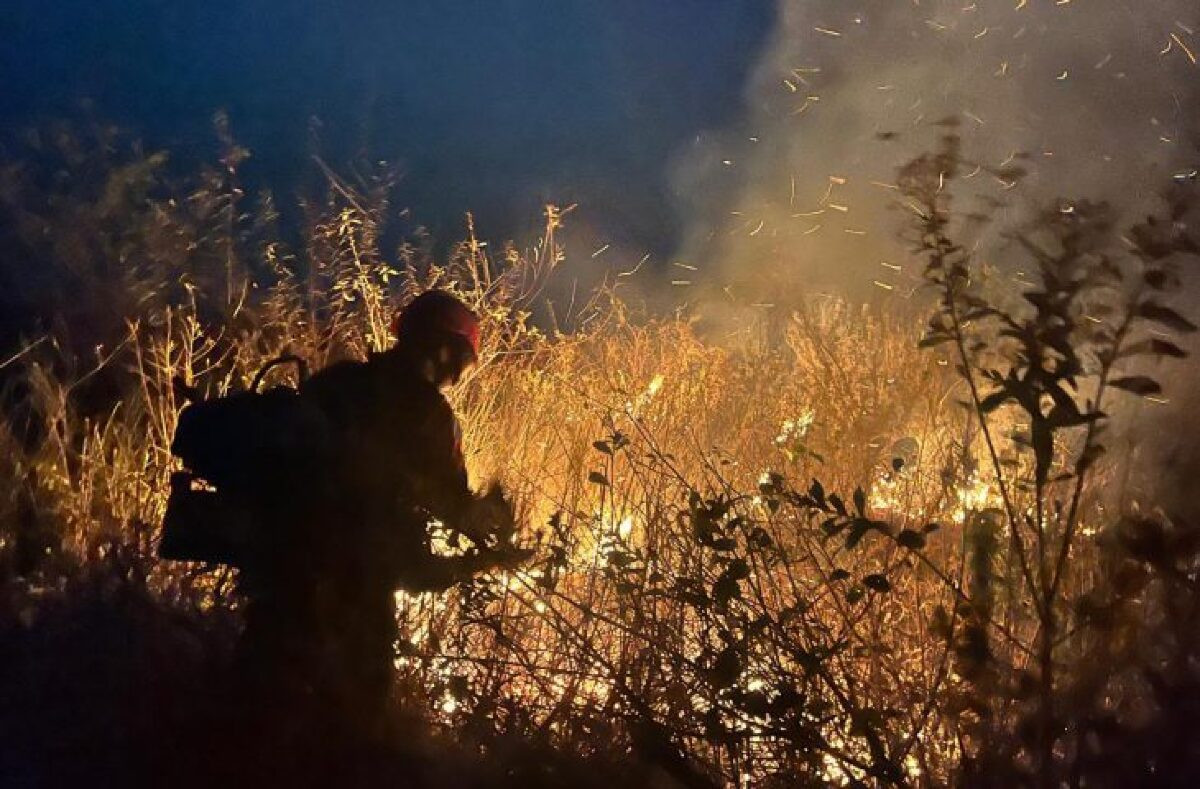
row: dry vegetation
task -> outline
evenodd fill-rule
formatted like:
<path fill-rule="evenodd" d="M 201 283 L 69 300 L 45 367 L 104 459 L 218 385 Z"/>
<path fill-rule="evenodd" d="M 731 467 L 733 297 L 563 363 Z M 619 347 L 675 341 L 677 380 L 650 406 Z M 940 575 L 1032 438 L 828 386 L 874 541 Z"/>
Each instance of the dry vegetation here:
<path fill-rule="evenodd" d="M 153 547 L 173 465 L 168 449 L 179 407 L 169 382 L 177 374 L 211 394 L 245 387 L 265 360 L 295 352 L 316 366 L 386 346 L 390 315 L 410 295 L 433 284 L 452 287 L 485 315 L 483 363 L 455 393 L 474 479 L 500 478 L 515 496 L 537 557 L 524 569 L 401 602 L 397 670 L 400 704 L 501 760 L 534 750 L 628 763 L 639 781 L 737 785 L 1015 783 L 1102 785 L 1195 769 L 1196 617 L 1195 533 L 1148 502 L 1138 514 L 1105 514 L 1097 490 L 1123 460 L 1099 457 L 1101 393 L 1114 387 L 1155 396 L 1153 381 L 1109 373 L 1134 351 L 1177 356 L 1168 334 L 1191 326 L 1157 299 L 1173 282 L 1174 259 L 1195 249 L 1177 223 L 1143 228 L 1126 249 L 1100 213 L 1038 224 L 1028 238 L 1042 275 L 1024 312 L 1004 313 L 972 288 L 969 256 L 954 243 L 944 183 L 959 163 L 953 146 L 908 166 L 900 183 L 914 213 L 914 251 L 940 300 L 930 327 L 824 300 L 791 317 L 781 345 L 728 348 L 700 336 L 688 316 L 646 317 L 609 288 L 570 316 L 571 333 L 540 330 L 532 316 L 562 261 L 554 236 L 562 217 L 548 208 L 546 235 L 531 249 L 491 253 L 472 236 L 441 266 L 411 246 L 392 256 L 379 249 L 387 182 L 354 187 L 333 179 L 325 202 L 309 205 L 305 247 L 294 254 L 272 236 L 270 203 L 243 207 L 236 172 L 244 153 L 225 136 L 222 162 L 185 190 L 168 183 L 155 156 L 98 169 L 99 181 L 44 186 L 12 164 L 4 173 L 7 243 L 39 251 L 85 283 L 123 282 L 10 364 L 0 467 L 5 629 L 17 633 L 49 628 L 82 589 L 134 587 L 213 642 L 227 644 L 238 601 L 225 570 L 157 563 Z M 28 197 L 35 190 L 59 190 L 58 204 Z"/>

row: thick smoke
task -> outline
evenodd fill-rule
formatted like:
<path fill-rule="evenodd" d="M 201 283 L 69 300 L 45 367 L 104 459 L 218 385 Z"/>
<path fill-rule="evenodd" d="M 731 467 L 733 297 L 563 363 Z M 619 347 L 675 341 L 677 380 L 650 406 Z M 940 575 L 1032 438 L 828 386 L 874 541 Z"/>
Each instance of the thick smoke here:
<path fill-rule="evenodd" d="M 969 155 L 992 167 L 1015 161 L 1030 173 L 1014 187 L 982 171 L 971 189 L 1007 200 L 1011 208 L 991 208 L 1002 225 L 1034 204 L 1058 198 L 1106 199 L 1131 212 L 1147 208 L 1172 176 L 1195 167 L 1196 100 L 1200 81 L 1200 6 L 1190 0 L 896 0 L 781 0 L 776 34 L 749 87 L 753 116 L 735 133 L 702 137 L 677 167 L 677 186 L 695 220 L 677 259 L 704 271 L 696 280 L 719 283 L 718 298 L 744 302 L 776 302 L 820 289 L 855 298 L 898 299 L 912 293 L 918 274 L 895 238 L 899 215 L 889 209 L 896 166 L 936 144 L 952 116 Z M 702 290 L 681 285 L 675 290 L 695 298 Z"/>
<path fill-rule="evenodd" d="M 748 89 L 751 114 L 743 127 L 699 138 L 675 168 L 677 190 L 693 220 L 672 272 L 673 294 L 700 307 L 721 336 L 743 337 L 746 326 L 772 326 L 802 300 L 819 293 L 895 306 L 918 306 L 919 266 L 896 237 L 903 214 L 893 209 L 896 166 L 938 145 L 940 136 L 951 131 L 961 136 L 965 155 L 986 166 L 971 180 L 956 186 L 957 211 L 987 211 L 993 220 L 975 241 L 978 257 L 1005 267 L 1012 246 L 1001 233 L 1051 201 L 1083 199 L 1111 201 L 1130 222 L 1152 208 L 1173 178 L 1195 177 L 1200 126 L 1200 4 L 1189 0 L 780 0 L 776 33 Z M 1169 470 L 1200 468 L 1192 424 L 1200 371 L 1195 360 L 1146 370 L 1162 380 L 1172 401 L 1167 407 L 1125 399 L 1106 405 L 1115 418 L 1108 440 L 1130 460 L 1114 492 L 1123 502 L 1146 495 L 1171 509 L 1179 507 L 1180 479 Z M 1194 275 L 1176 303 L 1194 319 L 1200 311 Z M 988 173 L 1011 162 L 1028 172 L 1014 185 Z"/>

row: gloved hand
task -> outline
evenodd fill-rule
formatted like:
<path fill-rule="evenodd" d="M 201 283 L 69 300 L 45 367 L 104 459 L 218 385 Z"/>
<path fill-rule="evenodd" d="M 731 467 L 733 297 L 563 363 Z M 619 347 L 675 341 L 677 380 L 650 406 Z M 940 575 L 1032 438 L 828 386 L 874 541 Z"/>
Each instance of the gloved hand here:
<path fill-rule="evenodd" d="M 510 543 L 516 531 L 516 523 L 512 506 L 505 496 L 502 487 L 497 483 L 492 483 L 484 495 L 475 499 L 462 523 L 455 526 L 456 530 L 468 537 L 479 550 L 498 550 L 503 546 Z"/>
<path fill-rule="evenodd" d="M 488 533 L 492 535 L 502 544 L 510 542 L 516 531 L 516 522 L 513 507 L 499 483 L 493 482 L 488 488 L 486 493 L 479 500 L 479 508 L 482 521 L 487 527 Z"/>

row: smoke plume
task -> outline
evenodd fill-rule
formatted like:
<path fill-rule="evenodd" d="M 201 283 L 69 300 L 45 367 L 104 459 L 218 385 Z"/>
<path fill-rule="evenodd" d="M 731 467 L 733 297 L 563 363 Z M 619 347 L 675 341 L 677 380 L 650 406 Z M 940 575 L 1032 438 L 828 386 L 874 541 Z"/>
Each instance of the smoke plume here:
<path fill-rule="evenodd" d="M 919 274 L 896 240 L 892 182 L 897 165 L 934 146 L 953 121 L 969 156 L 994 167 L 1016 160 L 1029 174 L 1014 186 L 981 170 L 971 187 L 1004 200 L 1009 208 L 992 208 L 997 224 L 1013 221 L 1030 206 L 1057 198 L 1107 199 L 1131 213 L 1147 208 L 1172 177 L 1185 177 L 1195 165 L 1196 101 L 1200 79 L 1200 6 L 1189 0 L 864 0 L 781 0 L 776 33 L 748 88 L 752 112 L 744 127 L 699 138 L 675 168 L 677 190 L 694 220 L 672 270 L 679 293 L 696 299 L 701 287 L 690 288 L 691 265 L 700 270 L 694 281 L 717 284 L 706 292 L 743 303 L 780 301 L 790 294 L 829 290 L 854 298 L 900 299 L 912 293 Z"/>

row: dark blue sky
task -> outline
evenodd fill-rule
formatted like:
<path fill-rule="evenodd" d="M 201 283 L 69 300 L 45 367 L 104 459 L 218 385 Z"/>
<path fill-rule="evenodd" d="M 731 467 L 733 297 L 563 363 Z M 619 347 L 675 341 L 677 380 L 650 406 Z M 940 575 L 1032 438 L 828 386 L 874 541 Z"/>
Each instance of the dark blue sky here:
<path fill-rule="evenodd" d="M 152 146 L 166 146 L 186 157 L 212 145 L 210 121 L 214 109 L 228 109 L 236 137 L 254 152 L 249 177 L 287 194 L 309 176 L 308 118 L 321 118 L 322 153 L 337 168 L 361 153 L 405 164 L 399 202 L 443 234 L 453 234 L 463 210 L 474 210 L 487 237 L 518 236 L 535 221 L 542 201 L 580 202 L 580 219 L 631 246 L 668 251 L 680 227 L 666 177 L 667 162 L 703 130 L 734 125 L 743 114 L 743 87 L 774 20 L 773 3 L 765 0 L 350 0 L 339 2 L 312 0 L 7 0 L 0 21 L 0 122 L 9 130 L 68 113 L 84 97 L 94 100 L 97 114 L 134 130 Z"/>

